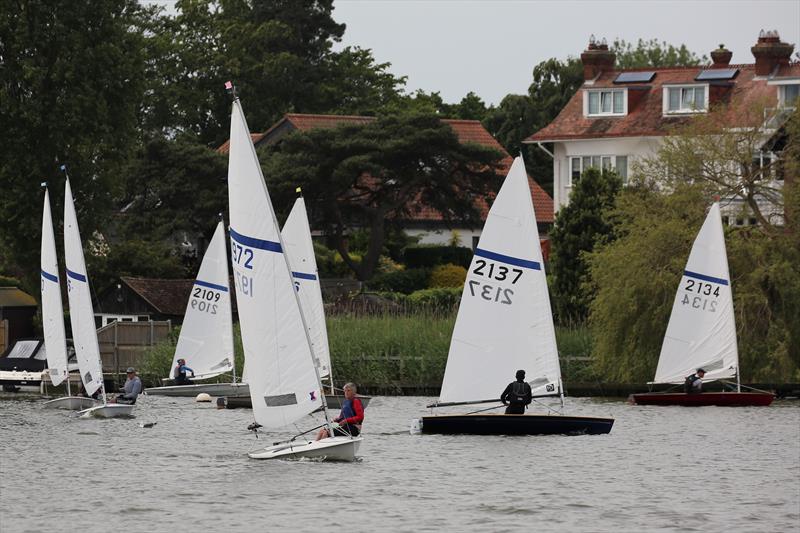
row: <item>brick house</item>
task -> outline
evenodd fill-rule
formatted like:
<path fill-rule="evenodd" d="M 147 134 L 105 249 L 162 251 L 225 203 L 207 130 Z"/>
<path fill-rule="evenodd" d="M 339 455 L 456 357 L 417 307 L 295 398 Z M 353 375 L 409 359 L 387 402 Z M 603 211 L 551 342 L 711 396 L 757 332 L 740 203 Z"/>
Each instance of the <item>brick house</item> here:
<path fill-rule="evenodd" d="M 461 246 L 475 248 L 482 228 L 464 227 L 448 227 L 444 221 L 442 215 L 430 207 L 421 204 L 414 206 L 412 218 L 403 221 L 404 230 L 408 235 L 419 237 L 422 244 L 444 244 L 450 242 L 455 232 L 458 236 Z M 289 113 L 265 132 L 250 134 L 255 146 L 275 143 L 294 131 L 306 131 L 322 128 L 333 128 L 341 124 L 361 124 L 373 121 L 375 117 L 305 114 Z M 513 159 L 482 125 L 479 121 L 471 120 L 441 119 L 443 123 L 448 124 L 462 142 L 473 142 L 496 149 L 503 154 L 500 172 L 505 172 L 510 166 Z M 540 235 L 544 238 L 552 226 L 554 218 L 552 198 L 529 175 L 529 182 Z M 485 221 L 489 206 L 485 199 L 478 199 L 475 204 L 481 215 L 481 220 Z M 218 148 L 219 153 L 228 153 L 229 143 L 227 142 Z"/>
<path fill-rule="evenodd" d="M 673 127 L 687 122 L 695 113 L 705 113 L 716 104 L 733 104 L 729 113 L 736 113 L 736 106 L 746 106 L 765 101 L 777 110 L 782 108 L 791 109 L 800 93 L 800 63 L 790 61 L 794 45 L 781 42 L 777 32 L 762 32 L 752 49 L 755 64 L 731 64 L 732 53 L 722 47 L 711 52 L 713 65 L 701 67 L 673 67 L 621 70 L 615 69 L 615 54 L 605 45 L 591 40 L 587 49 L 581 55 L 584 73 L 584 83 L 552 122 L 525 140 L 529 144 L 552 143 L 555 211 L 568 203 L 572 187 L 588 167 L 616 169 L 625 182 L 636 160 L 655 155 L 664 139 Z M 733 202 L 723 217 L 726 223 L 744 225 L 755 221 L 742 216 L 741 204 Z M 765 167 L 779 156 L 766 146 L 760 153 L 753 154 L 753 164 Z M 768 122 L 764 124 L 765 143 L 775 130 Z M 773 174 L 770 178 L 780 187 L 783 175 Z M 777 112 L 778 117 L 787 115 Z"/>

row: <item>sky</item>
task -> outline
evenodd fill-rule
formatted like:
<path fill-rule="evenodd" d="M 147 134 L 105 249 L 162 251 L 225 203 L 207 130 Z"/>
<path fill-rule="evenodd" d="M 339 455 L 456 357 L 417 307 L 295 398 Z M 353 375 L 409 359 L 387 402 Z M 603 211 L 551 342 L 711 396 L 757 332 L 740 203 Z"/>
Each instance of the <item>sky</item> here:
<path fill-rule="evenodd" d="M 506 94 L 525 94 L 532 80 L 533 66 L 546 59 L 576 57 L 585 49 L 592 34 L 611 43 L 618 38 L 633 43 L 654 38 L 676 46 L 683 44 L 700 57 L 722 44 L 733 53 L 732 63 L 754 63 L 750 47 L 756 43 L 760 29 L 777 30 L 783 42 L 800 44 L 800 0 L 692 0 L 639 0 L 633 1 L 585 0 L 334 0 L 333 19 L 347 26 L 342 42 L 334 47 L 355 46 L 371 49 L 377 62 L 392 64 L 390 71 L 397 76 L 407 76 L 406 89 L 440 93 L 445 102 L 456 103 L 472 90 L 488 104 L 498 104 Z"/>

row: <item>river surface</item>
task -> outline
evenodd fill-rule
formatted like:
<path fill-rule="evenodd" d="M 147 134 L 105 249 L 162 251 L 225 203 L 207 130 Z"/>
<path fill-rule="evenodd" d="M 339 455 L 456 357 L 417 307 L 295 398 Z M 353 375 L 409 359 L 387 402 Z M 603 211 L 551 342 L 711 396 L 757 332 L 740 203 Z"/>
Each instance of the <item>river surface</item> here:
<path fill-rule="evenodd" d="M 430 398 L 375 397 L 367 410 L 359 462 L 349 464 L 250 460 L 247 450 L 293 434 L 289 432 L 263 434 L 258 442 L 245 428 L 252 420 L 251 410 L 220 410 L 182 398 L 149 397 L 137 404 L 135 419 L 82 420 L 65 411 L 41 410 L 41 399 L 0 399 L 0 532 L 62 531 L 107 532 L 318 531 L 332 527 L 347 532 L 493 531 L 636 532 L 651 531 L 800 532 L 800 402 L 790 400 L 759 408 L 630 406 L 619 400 L 568 398 L 567 414 L 616 417 L 612 433 L 602 436 L 542 436 L 512 437 L 409 435 L 409 420 L 423 414 Z M 152 428 L 139 427 L 141 422 L 157 422 Z M 316 424 L 309 418 L 304 430 Z"/>

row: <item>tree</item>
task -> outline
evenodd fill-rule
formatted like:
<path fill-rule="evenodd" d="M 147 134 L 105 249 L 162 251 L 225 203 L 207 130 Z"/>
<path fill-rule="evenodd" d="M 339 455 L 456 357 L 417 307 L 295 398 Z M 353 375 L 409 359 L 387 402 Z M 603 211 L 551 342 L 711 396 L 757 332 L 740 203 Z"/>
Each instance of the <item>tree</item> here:
<path fill-rule="evenodd" d="M 61 210 L 64 181 L 58 170 L 60 164 L 68 164 L 82 232 L 88 236 L 100 225 L 109 208 L 111 192 L 117 184 L 117 172 L 135 146 L 137 137 L 137 115 L 143 96 L 145 63 L 142 27 L 150 12 L 139 7 L 135 0 L 99 0 L 93 3 L 62 1 L 27 0 L 22 2 L 5 1 L 0 9 L 0 145 L 0 181 L 4 185 L 0 198 L 0 249 L 6 257 L 0 260 L 18 275 L 38 276 L 38 247 L 34 246 L 41 218 L 42 195 L 38 183 L 49 180 L 54 214 Z"/>
<path fill-rule="evenodd" d="M 628 69 L 648 67 L 693 66 L 709 62 L 707 56 L 703 55 L 698 57 L 695 53 L 691 51 L 682 43 L 678 48 L 663 41 L 659 43 L 657 39 L 651 39 L 647 41 L 639 39 L 635 47 L 630 43 L 622 39 L 616 39 L 610 48 L 616 55 L 616 69 Z"/>
<path fill-rule="evenodd" d="M 751 190 L 767 184 L 761 167 L 761 179 L 750 179 L 753 149 L 749 127 L 704 129 L 713 114 L 690 121 L 702 125 L 698 130 L 686 125 L 692 135 L 665 141 L 665 149 L 644 168 L 636 169 L 631 184 L 619 195 L 613 215 L 616 239 L 589 254 L 590 277 L 596 296 L 591 305 L 590 320 L 597 368 L 606 380 L 643 382 L 652 378 L 677 287 L 693 241 L 703 221 L 708 205 L 722 192 L 747 199 Z M 796 216 L 762 217 L 759 225 L 726 229 L 726 240 L 737 329 L 741 376 L 744 381 L 789 382 L 800 379 L 800 278 L 796 266 L 800 260 L 800 235 Z M 795 185 L 800 167 L 800 118 L 796 113 L 776 134 L 780 140 L 784 185 L 780 191 L 782 214 L 800 213 L 800 196 Z M 650 178 L 650 171 L 672 169 L 663 183 Z M 742 108 L 739 118 L 748 118 L 748 112 Z M 708 139 L 698 134 L 709 130 Z M 735 177 L 737 167 L 744 176 Z M 767 140 L 762 131 L 761 143 Z"/>
<path fill-rule="evenodd" d="M 586 319 L 593 294 L 586 285 L 588 270 L 584 254 L 591 253 L 594 247 L 611 239 L 613 226 L 607 211 L 613 208 L 616 196 L 621 187 L 621 180 L 611 171 L 602 172 L 592 167 L 583 173 L 572 193 L 570 203 L 558 212 L 551 236 L 552 247 L 551 262 L 553 299 L 557 316 L 562 323 L 582 322 Z"/>
<path fill-rule="evenodd" d="M 473 202 L 477 195 L 484 196 L 499 185 L 495 171 L 502 154 L 492 149 L 474 144 L 462 144 L 450 127 L 431 114 L 418 115 L 386 116 L 365 125 L 342 125 L 337 128 L 294 133 L 275 146 L 265 148 L 264 169 L 276 205 L 290 205 L 296 185 L 302 186 L 315 223 L 322 226 L 347 264 L 361 281 L 369 279 L 375 270 L 384 244 L 387 224 L 401 221 L 423 205 L 439 210 L 445 220 L 479 224 L 479 215 Z M 359 263 L 351 257 L 347 242 L 347 234 L 353 228 L 361 228 L 369 232 L 369 239 L 363 259 Z"/>
<path fill-rule="evenodd" d="M 744 204 L 749 217 L 754 217 L 762 231 L 774 233 L 783 225 L 784 199 L 782 182 L 777 175 L 778 161 L 763 156 L 762 148 L 771 131 L 768 109 L 765 101 L 751 104 L 737 100 L 728 105 L 719 105 L 676 126 L 664 140 L 656 154 L 641 161 L 635 172 L 657 183 L 672 186 L 687 182 L 699 182 L 708 194 L 739 200 Z"/>

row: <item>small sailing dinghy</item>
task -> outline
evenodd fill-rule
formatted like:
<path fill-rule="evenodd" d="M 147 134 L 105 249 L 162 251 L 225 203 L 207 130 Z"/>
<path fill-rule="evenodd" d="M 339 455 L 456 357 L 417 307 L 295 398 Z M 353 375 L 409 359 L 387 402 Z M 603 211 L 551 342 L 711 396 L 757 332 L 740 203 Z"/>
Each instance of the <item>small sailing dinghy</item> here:
<path fill-rule="evenodd" d="M 45 188 L 42 228 L 41 259 L 42 322 L 49 377 L 53 385 L 57 386 L 66 380 L 67 396 L 54 399 L 44 403 L 42 408 L 78 410 L 90 408 L 98 403 L 92 398 L 77 396 L 72 396 L 69 378 L 68 363 L 60 281 L 48 189 Z"/>
<path fill-rule="evenodd" d="M 698 406 L 708 405 L 731 406 L 767 406 L 773 401 L 774 395 L 767 392 L 741 392 L 737 339 L 730 278 L 719 204 L 715 202 L 711 207 L 693 245 L 677 291 L 662 347 L 653 384 L 684 384 L 686 377 L 701 368 L 706 372 L 703 382 L 736 378 L 736 391 L 725 392 L 679 393 L 671 392 L 634 394 L 629 397 L 629 402 L 641 405 L 675 405 Z"/>
<path fill-rule="evenodd" d="M 201 392 L 214 396 L 231 396 L 243 393 L 244 385 L 236 382 L 233 341 L 231 303 L 226 239 L 223 221 L 220 221 L 204 256 L 196 279 L 192 287 L 170 372 L 175 370 L 179 358 L 185 359 L 187 365 L 194 370 L 194 380 L 210 379 L 227 372 L 233 372 L 233 383 L 196 383 L 148 388 L 147 395 L 196 397 Z M 176 377 L 172 375 L 164 381 L 168 381 Z"/>
<path fill-rule="evenodd" d="M 278 224 L 239 100 L 234 96 L 231 120 L 229 163 L 229 199 L 232 260 L 245 361 L 245 378 L 248 383 L 255 422 L 265 428 L 272 429 L 292 425 L 322 406 L 328 430 L 333 434 L 312 345 Z M 251 452 L 248 456 L 255 459 L 275 459 L 324 458 L 329 460 L 354 461 L 362 437 L 335 436 L 316 441 L 298 438 Z"/>
<path fill-rule="evenodd" d="M 517 369 L 526 369 L 534 398 L 560 395 L 563 404 L 563 390 L 554 329 L 538 232 L 527 175 L 522 158 L 517 157 L 489 212 L 467 276 L 453 333 L 439 401 L 430 408 L 495 402 Z M 412 422 L 412 432 L 454 434 L 595 434 L 610 433 L 614 419 L 552 414 L 526 415 L 488 414 L 484 408 L 479 413 L 425 416 Z"/>
<path fill-rule="evenodd" d="M 92 396 L 99 388 L 102 392 L 102 404 L 77 412 L 81 416 L 92 416 L 106 418 L 131 416 L 134 405 L 108 403 L 104 386 L 101 362 L 87 272 L 86 271 L 83 251 L 69 179 L 67 177 L 65 191 L 64 235 L 68 296 L 73 339 L 82 382 L 87 396 Z"/>
<path fill-rule="evenodd" d="M 315 361 L 318 367 L 321 380 L 327 379 L 328 391 L 323 391 L 329 409 L 341 408 L 345 396 L 335 394 L 333 382 L 325 317 L 320 283 L 305 203 L 301 195 L 296 200 L 281 232 L 293 278 L 313 348 Z M 228 397 L 228 406 L 241 407 L 251 407 L 248 386 L 244 383 L 238 397 Z M 365 409 L 372 398 L 359 396 Z"/>

